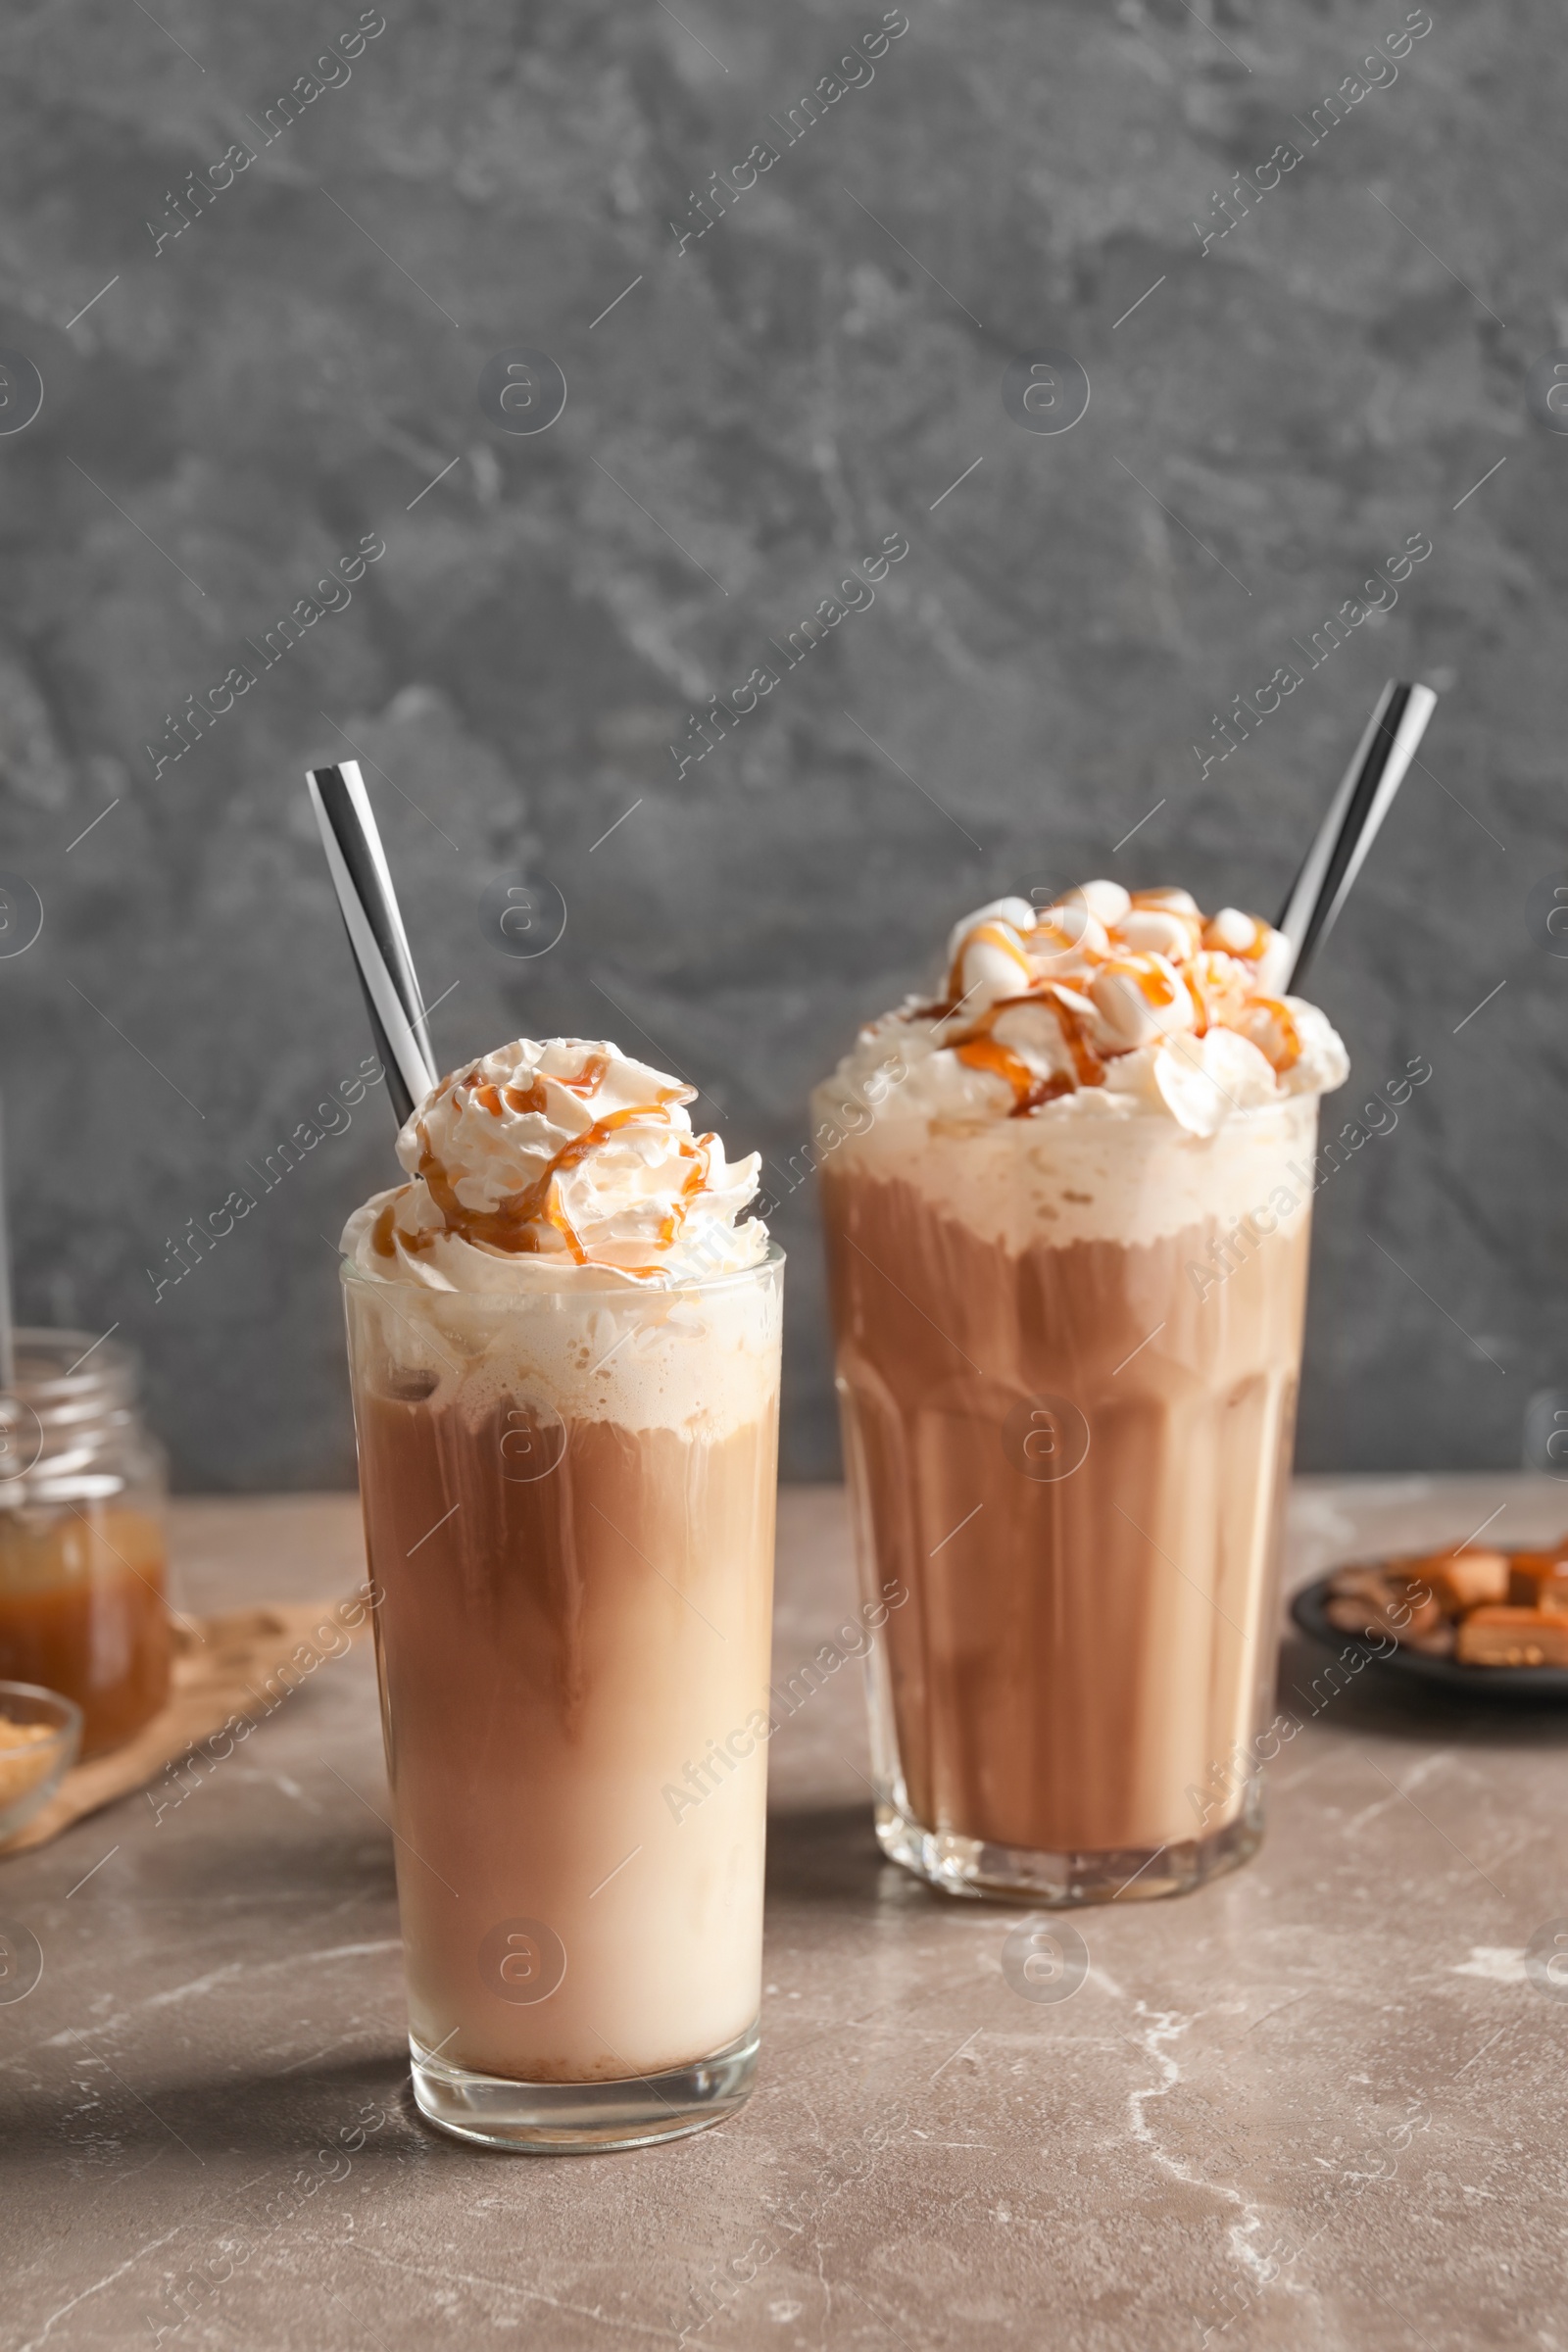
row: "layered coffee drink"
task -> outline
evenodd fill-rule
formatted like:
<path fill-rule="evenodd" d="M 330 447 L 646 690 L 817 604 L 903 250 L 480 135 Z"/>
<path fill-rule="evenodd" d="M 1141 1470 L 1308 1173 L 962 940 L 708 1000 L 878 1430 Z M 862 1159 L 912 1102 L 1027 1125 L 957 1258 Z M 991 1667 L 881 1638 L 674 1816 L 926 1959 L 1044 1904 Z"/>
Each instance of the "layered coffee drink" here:
<path fill-rule="evenodd" d="M 447 1077 L 414 1112 L 397 1145 L 412 1181 L 357 1211 L 343 1237 L 356 1413 L 403 1927 L 416 2095 L 432 2121 L 494 2144 L 565 2147 L 634 2145 L 712 2123 L 746 2096 L 757 2061 L 782 1262 L 760 1223 L 743 1213 L 757 1186 L 757 1158 L 728 1165 L 718 1137 L 691 1132 L 688 1089 L 601 1043 L 554 1040 L 513 1044 Z"/>
<path fill-rule="evenodd" d="M 1128 891 L 1098 880 L 1039 909 L 1023 899 L 999 900 L 956 925 L 936 992 L 871 1023 L 813 1102 L 852 1502 L 866 1588 L 901 1579 L 912 1597 L 890 1621 L 872 1682 L 879 1833 L 887 1852 L 940 1886 L 1047 1903 L 1151 1896 L 1190 1886 L 1253 1851 L 1262 1827 L 1258 1734 L 1273 1676 L 1277 1561 L 1301 1343 L 1318 1097 L 1348 1073 L 1342 1043 L 1318 1009 L 1279 991 L 1290 948 L 1266 923 L 1233 908 L 1205 918 L 1183 890 Z"/>

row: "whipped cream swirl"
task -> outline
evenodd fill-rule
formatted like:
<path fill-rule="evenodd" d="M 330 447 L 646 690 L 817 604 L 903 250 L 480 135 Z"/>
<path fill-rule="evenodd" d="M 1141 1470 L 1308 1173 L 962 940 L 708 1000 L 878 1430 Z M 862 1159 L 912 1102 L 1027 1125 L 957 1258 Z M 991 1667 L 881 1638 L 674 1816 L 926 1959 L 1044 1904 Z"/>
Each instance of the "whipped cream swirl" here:
<path fill-rule="evenodd" d="M 866 1027 L 835 1075 L 847 1092 L 858 1093 L 880 1071 L 889 1114 L 963 1119 L 1126 1116 L 1141 1108 L 1164 1114 L 1193 1135 L 1213 1136 L 1233 1114 L 1288 1097 L 1332 1091 L 1349 1074 L 1345 1046 L 1321 1010 L 1303 1000 L 1278 993 L 1291 956 L 1286 937 L 1257 916 L 1230 907 L 1205 917 L 1188 892 L 1170 888 L 1129 892 L 1114 882 L 1096 879 L 1041 908 L 1016 896 L 991 902 L 954 926 L 935 1002 L 917 997 Z"/>
<path fill-rule="evenodd" d="M 731 1165 L 716 1134 L 694 1135 L 685 1106 L 697 1091 L 601 1042 L 555 1039 L 511 1043 L 449 1075 L 415 1108 L 395 1147 L 411 1182 L 374 1196 L 347 1220 L 341 1248 L 363 1276 L 444 1291 L 512 1292 L 571 1286 L 682 1285 L 754 1266 L 767 1253 L 767 1228 L 741 1215 L 757 1190 L 760 1160 L 755 1153 Z"/>

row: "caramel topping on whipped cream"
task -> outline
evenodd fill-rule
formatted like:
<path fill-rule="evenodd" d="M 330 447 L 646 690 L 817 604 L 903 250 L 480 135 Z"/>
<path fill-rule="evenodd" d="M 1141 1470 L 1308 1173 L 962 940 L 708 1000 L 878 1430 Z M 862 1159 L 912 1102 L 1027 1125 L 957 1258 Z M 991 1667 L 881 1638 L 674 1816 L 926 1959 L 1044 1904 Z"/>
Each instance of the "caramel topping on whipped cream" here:
<path fill-rule="evenodd" d="M 1089 1110 L 1096 1090 L 1105 1108 L 1161 1110 L 1194 1135 L 1213 1135 L 1231 1114 L 1288 1095 L 1323 1093 L 1343 1083 L 1349 1067 L 1343 1044 L 1319 1008 L 1281 992 L 1292 956 L 1286 937 L 1256 915 L 1229 906 L 1205 916 L 1190 894 L 1176 887 L 1130 892 L 1109 880 L 1094 880 L 1040 907 L 1017 896 L 992 901 L 956 924 L 948 944 L 940 999 L 914 999 L 865 1029 L 838 1075 L 853 1086 L 863 1061 L 878 1062 L 896 1045 L 908 1069 L 899 1097 L 904 1110 L 958 1118 L 1059 1116 Z"/>
<path fill-rule="evenodd" d="M 696 1091 L 600 1042 L 555 1039 L 512 1043 L 450 1074 L 416 1106 L 398 1138 L 397 1152 L 412 1181 L 368 1200 L 347 1223 L 342 1247 L 364 1275 L 450 1290 L 513 1290 L 551 1286 L 563 1278 L 667 1284 L 710 1277 L 758 1263 L 768 1248 L 765 1227 L 740 1215 L 758 1188 L 758 1155 L 730 1165 L 716 1134 L 694 1135 L 685 1106 Z"/>

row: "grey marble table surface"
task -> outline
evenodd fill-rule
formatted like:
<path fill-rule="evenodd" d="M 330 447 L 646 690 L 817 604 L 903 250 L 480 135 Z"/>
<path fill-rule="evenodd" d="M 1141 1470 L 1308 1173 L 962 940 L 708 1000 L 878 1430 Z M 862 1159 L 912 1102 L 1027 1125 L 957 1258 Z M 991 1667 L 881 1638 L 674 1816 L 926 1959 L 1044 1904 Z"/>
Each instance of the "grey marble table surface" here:
<path fill-rule="evenodd" d="M 1324 1654 L 1286 1633 L 1279 1695 L 1299 1726 L 1272 1771 L 1270 1836 L 1252 1865 L 1187 1899 L 1080 1914 L 1091 1969 L 1071 1999 L 1042 2004 L 1013 1992 L 1000 1960 L 1016 1913 L 936 1897 L 877 1856 L 870 1829 L 858 1669 L 834 1674 L 774 1740 L 763 2066 L 752 2105 L 727 2126 L 635 2155 L 535 2160 L 464 2149 L 421 2126 L 407 2096 L 396 1912 L 372 1663 L 365 1648 L 327 1666 L 181 1805 L 159 1814 L 136 1796 L 0 1867 L 0 1916 L 37 1936 L 45 1970 L 26 1998 L 0 2006 L 0 2161 L 6 2169 L 2 2339 L 11 2352 L 95 2352 L 102 2346 L 393 2347 L 524 2338 L 564 2348 L 637 2341 L 876 2352 L 954 2345 L 1425 2347 L 1562 2345 L 1567 2003 L 1536 1987 L 1522 1958 L 1534 1933 L 1568 1909 L 1568 1715 L 1461 1707 L 1378 1687 L 1371 1671 L 1323 1698 Z M 1546 1540 L 1568 1524 L 1568 1488 L 1497 1475 L 1301 1480 L 1292 1499 L 1290 1582 L 1365 1549 L 1463 1539 L 1494 1513 L 1499 1540 Z M 345 1592 L 364 1571 L 352 1497 L 182 1501 L 173 1512 L 179 1601 L 196 1609 Z M 786 1675 L 827 1641 L 853 1605 L 845 1512 L 837 1490 L 794 1488 L 783 1496 L 775 1663 Z"/>

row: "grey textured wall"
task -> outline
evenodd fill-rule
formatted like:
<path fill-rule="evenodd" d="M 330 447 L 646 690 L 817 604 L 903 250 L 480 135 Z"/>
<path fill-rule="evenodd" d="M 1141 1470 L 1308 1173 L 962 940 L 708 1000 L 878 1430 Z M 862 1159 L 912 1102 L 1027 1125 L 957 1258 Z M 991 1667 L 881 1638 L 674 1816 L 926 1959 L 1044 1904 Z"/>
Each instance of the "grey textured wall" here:
<path fill-rule="evenodd" d="M 883 18 L 878 0 L 385 2 L 385 29 L 319 68 L 356 7 L 13 0 L 4 24 L 0 344 L 42 375 L 42 413 L 0 442 L 0 866 L 39 894 L 43 933 L 0 965 L 4 1083 L 23 1311 L 125 1331 L 147 1351 L 157 1415 L 187 1486 L 315 1486 L 353 1475 L 331 1245 L 347 1207 L 389 1175 L 388 1117 L 372 1093 L 176 1288 L 167 1249 L 356 1070 L 367 1041 L 300 780 L 304 764 L 359 750 L 368 771 L 448 1061 L 523 1031 L 609 1034 L 696 1078 L 707 1117 L 783 1171 L 805 1139 L 805 1094 L 864 1015 L 919 980 L 950 918 L 997 890 L 1103 872 L 1272 910 L 1385 675 L 1424 675 L 1446 692 L 1424 755 L 1317 976 L 1366 1092 L 1423 1054 L 1435 1076 L 1321 1194 L 1302 1460 L 1353 1466 L 1513 1461 L 1530 1391 L 1568 1376 L 1560 1140 L 1568 968 L 1530 937 L 1527 894 L 1562 865 L 1567 443 L 1529 407 L 1531 368 L 1566 341 L 1561 18 L 1544 5 L 1443 0 L 1397 65 L 1361 66 L 1406 8 L 1268 0 L 909 0 L 909 30 L 827 84 L 819 122 L 789 114 Z M 776 1220 L 792 1257 L 788 1467 L 821 1473 L 835 1448 L 809 1181 Z M 910 553 L 707 758 L 676 772 L 694 710 L 736 687 L 890 533 Z M 1077 359 L 1093 398 L 1069 433 L 1022 430 L 1002 400 L 1008 362 L 1048 348 Z M 517 346 L 551 355 L 570 393 L 550 430 L 518 434 L 479 406 L 480 369 Z M 482 930 L 485 890 L 516 875 L 564 898 L 565 935 L 535 960 L 508 959 Z M 1397 597 L 1311 666 L 1311 635 L 1414 533 L 1433 543 Z M 1214 715 L 1293 662 L 1303 682 L 1222 761 Z M 255 679 L 178 760 L 169 720 L 242 664 Z M 316 587 L 364 538 L 386 552 L 343 591 Z M 284 652 L 266 649 L 279 615 L 330 604 Z M 12 361 L 3 425 L 24 415 L 28 378 Z"/>

